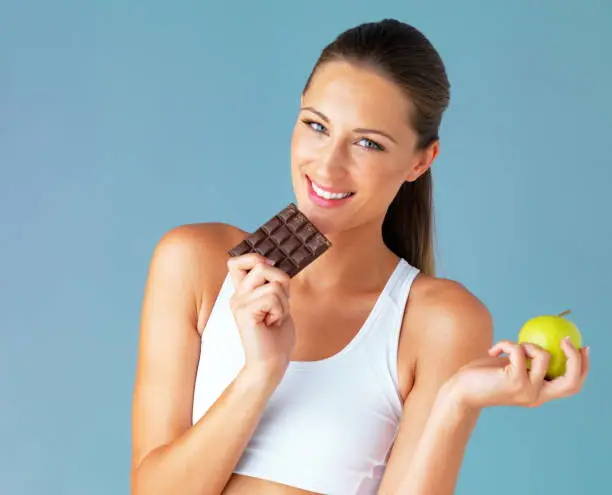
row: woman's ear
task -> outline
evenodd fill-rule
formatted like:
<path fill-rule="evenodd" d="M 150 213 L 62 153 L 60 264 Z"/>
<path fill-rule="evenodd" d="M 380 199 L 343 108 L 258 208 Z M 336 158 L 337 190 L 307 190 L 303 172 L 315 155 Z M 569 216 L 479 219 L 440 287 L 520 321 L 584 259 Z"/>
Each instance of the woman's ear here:
<path fill-rule="evenodd" d="M 416 165 L 410 169 L 406 177 L 406 182 L 414 182 L 422 175 L 429 170 L 439 153 L 440 147 L 439 140 L 436 140 L 426 148 L 418 153 L 416 159 Z"/>

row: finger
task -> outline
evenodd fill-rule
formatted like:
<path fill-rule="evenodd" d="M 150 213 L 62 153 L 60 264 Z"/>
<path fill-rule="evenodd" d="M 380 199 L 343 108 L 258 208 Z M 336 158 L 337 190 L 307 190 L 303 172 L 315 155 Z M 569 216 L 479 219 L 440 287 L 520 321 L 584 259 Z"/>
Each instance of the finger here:
<path fill-rule="evenodd" d="M 530 367 L 529 375 L 530 382 L 540 388 L 547 374 L 550 361 L 550 354 L 538 345 L 531 343 L 523 343 L 522 345 L 525 351 L 526 356 L 531 360 Z"/>
<path fill-rule="evenodd" d="M 546 395 L 547 400 L 565 397 L 572 395 L 578 391 L 582 383 L 581 375 L 583 370 L 582 358 L 581 354 L 567 338 L 562 340 L 561 347 L 567 357 L 566 366 L 566 370 L 563 376 L 557 378 L 545 384 L 543 390 Z"/>
<path fill-rule="evenodd" d="M 585 346 L 587 347 L 583 347 L 580 351 L 582 356 L 582 365 L 581 380 L 583 383 L 589 373 L 590 365 L 590 346 Z"/>
<path fill-rule="evenodd" d="M 273 308 L 266 315 L 263 320 L 264 324 L 269 327 L 279 324 L 285 319 L 287 313 L 285 309 L 281 299 L 276 293 L 271 296 L 274 297 L 276 301 L 272 307 Z"/>
<path fill-rule="evenodd" d="M 289 301 L 282 286 L 277 282 L 272 282 L 256 288 L 250 293 L 246 297 L 245 305 L 250 308 L 259 307 L 267 308 L 266 304 L 277 303 L 280 307 L 280 314 L 271 314 L 266 317 L 265 323 L 268 325 L 281 321 L 290 312 Z M 269 299 L 272 295 L 277 299 Z"/>
<path fill-rule="evenodd" d="M 506 350 L 510 348 L 513 344 L 513 342 L 506 340 L 501 340 L 496 343 L 490 348 L 488 352 L 492 357 L 496 357 L 504 353 L 510 354 Z"/>
<path fill-rule="evenodd" d="M 240 256 L 230 257 L 227 261 L 227 265 L 229 273 L 235 288 L 237 288 L 240 283 L 255 266 L 260 263 L 266 263 L 270 264 L 273 263 L 271 260 L 267 261 L 265 257 L 257 253 L 248 253 Z"/>
<path fill-rule="evenodd" d="M 512 374 L 516 377 L 527 380 L 526 359 L 525 352 L 522 346 L 507 340 L 502 340 L 493 346 L 490 351 L 491 355 L 496 357 L 503 353 L 508 355 L 510 362 Z"/>
<path fill-rule="evenodd" d="M 277 322 L 282 322 L 290 312 L 290 308 L 289 301 L 284 288 L 279 282 L 274 281 L 257 289 L 256 288 L 256 292 L 260 290 L 262 294 L 271 293 L 277 296 L 278 300 L 281 304 L 282 314 L 278 320 L 273 319 L 272 317 L 266 318 L 265 323 L 269 326 Z"/>
<path fill-rule="evenodd" d="M 237 289 L 237 292 L 242 294 L 251 292 L 257 288 L 269 282 L 277 282 L 284 290 L 287 298 L 289 294 L 289 284 L 290 278 L 287 273 L 280 269 L 269 265 L 265 263 L 258 263 L 243 279 Z"/>
<path fill-rule="evenodd" d="M 257 323 L 262 323 L 267 326 L 271 326 L 278 322 L 282 321 L 286 313 L 280 298 L 277 293 L 270 293 L 253 303 L 258 308 L 255 312 L 255 319 Z"/>
<path fill-rule="evenodd" d="M 570 338 L 567 337 L 562 340 L 562 348 L 567 357 L 566 368 L 565 374 L 572 383 L 577 385 L 580 381 L 582 370 L 582 357 L 580 351 L 575 347 Z"/>

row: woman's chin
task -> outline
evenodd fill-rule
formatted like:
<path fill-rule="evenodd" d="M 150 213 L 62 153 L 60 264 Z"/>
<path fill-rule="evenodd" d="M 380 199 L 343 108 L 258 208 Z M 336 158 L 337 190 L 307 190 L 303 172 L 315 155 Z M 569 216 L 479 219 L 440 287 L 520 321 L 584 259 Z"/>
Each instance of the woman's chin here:
<path fill-rule="evenodd" d="M 332 211 L 327 211 L 311 204 L 307 200 L 302 202 L 297 202 L 298 209 L 316 226 L 319 231 L 325 235 L 332 235 L 342 230 L 346 227 L 346 218 L 342 215 Z"/>

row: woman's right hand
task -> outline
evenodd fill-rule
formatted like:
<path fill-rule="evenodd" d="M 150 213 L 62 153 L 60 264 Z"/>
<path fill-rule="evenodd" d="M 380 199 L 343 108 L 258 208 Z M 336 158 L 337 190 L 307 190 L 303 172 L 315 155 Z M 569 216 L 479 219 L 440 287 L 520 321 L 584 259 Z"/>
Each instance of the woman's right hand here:
<path fill-rule="evenodd" d="M 277 380 L 281 379 L 290 361 L 295 343 L 295 332 L 294 323 L 290 313 L 289 298 L 289 287 L 290 277 L 279 268 L 272 266 L 273 262 L 256 253 L 249 253 L 239 256 L 230 258 L 227 263 L 230 275 L 234 285 L 235 291 L 230 300 L 230 306 L 241 337 L 245 353 L 245 369 L 263 375 L 266 379 Z"/>

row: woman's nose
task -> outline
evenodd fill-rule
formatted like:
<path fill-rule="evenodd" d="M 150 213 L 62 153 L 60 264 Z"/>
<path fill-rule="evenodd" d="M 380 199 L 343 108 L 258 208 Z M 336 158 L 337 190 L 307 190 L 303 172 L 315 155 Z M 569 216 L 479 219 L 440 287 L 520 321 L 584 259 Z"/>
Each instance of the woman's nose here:
<path fill-rule="evenodd" d="M 341 143 L 330 143 L 323 152 L 320 157 L 318 165 L 318 171 L 321 178 L 331 179 L 341 177 L 346 174 L 347 160 L 347 156 Z"/>

